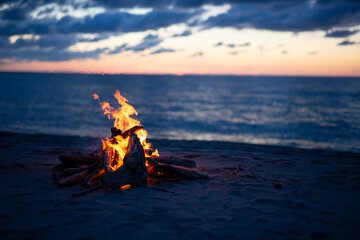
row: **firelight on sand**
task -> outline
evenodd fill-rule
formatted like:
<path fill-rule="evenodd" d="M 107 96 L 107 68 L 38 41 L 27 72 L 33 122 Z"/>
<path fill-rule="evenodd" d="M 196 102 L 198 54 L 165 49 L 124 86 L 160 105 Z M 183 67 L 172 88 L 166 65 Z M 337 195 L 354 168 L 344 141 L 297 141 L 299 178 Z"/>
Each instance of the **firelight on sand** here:
<path fill-rule="evenodd" d="M 114 123 L 114 127 L 124 133 L 128 130 L 134 127 L 141 126 L 140 121 L 136 120 L 131 117 L 133 114 L 138 115 L 134 107 L 127 103 L 129 101 L 121 95 L 118 89 L 114 95 L 121 107 L 117 109 L 110 106 L 109 102 L 105 101 L 101 102 L 99 96 L 94 93 L 93 97 L 98 100 L 103 110 L 105 115 L 107 115 L 109 119 L 115 119 Z M 129 135 L 125 136 L 123 135 L 117 135 L 110 139 L 108 138 L 102 139 L 103 149 L 104 150 L 108 148 L 114 150 L 119 155 L 117 163 L 109 163 L 109 170 L 114 171 L 123 165 L 123 160 L 127 152 L 128 145 L 129 141 Z M 151 143 L 146 142 L 147 135 L 147 131 L 142 128 L 135 132 L 139 139 L 142 146 L 143 146 L 146 158 L 151 157 L 155 157 L 159 156 L 157 149 L 153 153 L 151 150 Z"/>

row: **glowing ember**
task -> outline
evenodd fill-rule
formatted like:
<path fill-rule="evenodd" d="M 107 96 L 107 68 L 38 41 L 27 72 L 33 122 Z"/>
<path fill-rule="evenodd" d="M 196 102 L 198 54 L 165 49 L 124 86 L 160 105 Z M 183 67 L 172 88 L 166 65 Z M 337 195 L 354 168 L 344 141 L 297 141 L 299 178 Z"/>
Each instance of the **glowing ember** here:
<path fill-rule="evenodd" d="M 93 94 L 94 99 L 98 100 L 103 110 L 105 115 L 107 115 L 109 119 L 115 119 L 114 123 L 114 127 L 119 130 L 123 133 L 132 128 L 141 125 L 139 121 L 131 117 L 133 114 L 138 115 L 134 107 L 128 104 L 128 100 L 124 97 L 120 95 L 120 91 L 117 90 L 114 96 L 118 101 L 121 107 L 117 109 L 112 108 L 109 103 L 105 101 L 101 102 L 97 94 Z M 129 134 L 125 137 L 118 135 L 110 139 L 106 138 L 107 139 L 102 140 L 104 150 L 112 151 L 111 153 L 116 161 L 108 163 L 108 168 L 114 171 L 123 165 L 123 160 L 126 154 L 129 141 Z M 158 151 L 152 152 L 151 149 L 151 144 L 146 142 L 147 135 L 147 131 L 143 129 L 141 129 L 134 131 L 140 140 L 140 142 L 144 149 L 145 157 L 150 157 L 159 156 Z"/>

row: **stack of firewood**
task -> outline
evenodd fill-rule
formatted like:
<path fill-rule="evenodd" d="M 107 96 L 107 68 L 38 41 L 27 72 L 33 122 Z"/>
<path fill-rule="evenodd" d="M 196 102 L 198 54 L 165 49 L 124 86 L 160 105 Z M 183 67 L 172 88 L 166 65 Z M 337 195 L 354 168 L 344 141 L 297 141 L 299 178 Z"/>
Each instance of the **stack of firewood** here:
<path fill-rule="evenodd" d="M 114 162 L 118 156 L 115 150 L 108 146 L 105 151 L 101 148 L 89 154 L 85 154 L 78 152 L 74 152 L 58 156 L 61 163 L 53 167 L 53 175 L 56 182 L 60 187 L 69 186 L 81 183 L 86 188 L 85 192 L 94 190 L 103 187 L 107 189 L 118 189 L 126 185 L 137 186 L 144 185 L 149 181 L 176 181 L 202 179 L 209 179 L 207 175 L 194 171 L 185 168 L 195 168 L 197 163 L 188 159 L 182 159 L 171 157 L 156 157 L 146 158 L 144 150 L 135 132 L 143 128 L 140 126 L 136 126 L 122 133 L 119 129 L 112 128 L 112 134 L 111 141 L 115 136 L 120 135 L 125 138 L 129 136 L 129 141 L 127 153 L 123 160 L 123 165 L 114 171 L 108 167 L 109 163 Z M 180 166 L 182 167 L 175 167 L 172 165 Z"/>

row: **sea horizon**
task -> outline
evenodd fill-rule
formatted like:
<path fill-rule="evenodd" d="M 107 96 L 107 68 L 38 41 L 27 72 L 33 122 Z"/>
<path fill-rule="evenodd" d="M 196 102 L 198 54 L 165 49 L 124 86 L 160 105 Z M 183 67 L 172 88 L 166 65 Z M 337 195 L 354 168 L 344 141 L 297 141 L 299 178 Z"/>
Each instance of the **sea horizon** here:
<path fill-rule="evenodd" d="M 180 76 L 178 77 L 185 76 L 207 76 L 242 77 L 290 77 L 295 78 L 297 77 L 302 78 L 306 77 L 307 78 L 359 78 L 360 81 L 360 75 L 327 75 L 317 74 L 319 75 L 313 74 L 277 74 L 231 74 L 233 73 L 228 74 L 224 73 L 225 74 L 209 73 L 205 74 L 197 73 L 180 73 L 182 74 L 176 73 L 139 73 L 133 72 L 135 73 L 127 72 L 110 72 L 102 71 L 98 72 L 84 71 L 25 71 L 21 70 L 17 71 L 10 70 L 8 71 L 4 70 L 0 70 L 0 73 L 12 73 L 35 74 L 68 74 L 91 75 L 134 75 L 157 76 Z"/>

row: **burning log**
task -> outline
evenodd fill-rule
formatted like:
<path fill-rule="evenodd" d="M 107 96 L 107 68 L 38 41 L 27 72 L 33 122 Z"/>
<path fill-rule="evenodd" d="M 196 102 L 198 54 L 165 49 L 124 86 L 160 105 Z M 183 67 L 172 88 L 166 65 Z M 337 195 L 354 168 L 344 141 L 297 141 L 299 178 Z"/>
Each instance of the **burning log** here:
<path fill-rule="evenodd" d="M 98 168 L 90 174 L 84 178 L 83 182 L 86 187 L 91 187 L 98 184 L 98 183 L 103 175 L 105 175 L 105 169 L 101 167 L 102 168 Z"/>
<path fill-rule="evenodd" d="M 127 130 L 123 133 L 122 132 L 122 137 L 124 138 L 128 138 L 126 137 L 130 136 L 130 134 L 134 132 L 134 133 L 144 128 L 144 127 L 140 125 L 141 126 L 135 126 Z"/>
<path fill-rule="evenodd" d="M 116 127 L 111 128 L 111 132 L 112 132 L 111 138 L 115 137 L 116 136 L 120 135 L 124 138 L 126 138 L 131 134 L 129 133 L 135 132 L 144 128 L 142 125 L 138 125 L 140 126 L 135 126 L 129 129 L 122 133 L 122 131 L 121 130 L 116 128 Z"/>
<path fill-rule="evenodd" d="M 119 155 L 116 150 L 112 147 L 107 147 L 106 152 L 105 150 L 104 161 L 104 168 L 106 172 L 108 172 L 112 171 L 112 167 L 118 165 L 118 161 L 122 160 L 120 158 L 119 160 Z"/>
<path fill-rule="evenodd" d="M 91 171 L 90 169 L 86 169 L 80 172 L 67 177 L 65 177 L 59 180 L 57 183 L 60 187 L 75 185 L 77 183 L 81 181 L 88 175 L 92 172 Z"/>
<path fill-rule="evenodd" d="M 184 159 L 169 157 L 162 157 L 158 156 L 160 157 L 153 157 L 152 159 L 159 163 L 167 164 L 172 165 L 181 166 L 185 167 L 192 168 L 196 167 L 196 162 L 188 159 Z"/>
<path fill-rule="evenodd" d="M 127 153 L 124 159 L 124 163 L 121 167 L 116 170 L 112 172 L 108 171 L 102 179 L 103 184 L 106 188 L 117 189 L 125 185 L 129 185 L 136 186 L 145 184 L 147 180 L 147 169 L 145 165 L 145 156 L 144 151 L 139 139 L 135 133 L 130 133 L 129 142 Z"/>
<path fill-rule="evenodd" d="M 88 165 L 84 165 L 77 167 L 78 168 L 74 167 L 69 168 L 66 164 L 62 163 L 57 165 L 53 167 L 53 176 L 58 185 L 62 187 L 63 186 L 68 186 L 73 185 L 81 181 L 88 175 L 94 171 L 98 164 L 97 162 L 96 162 L 89 166 Z"/>

